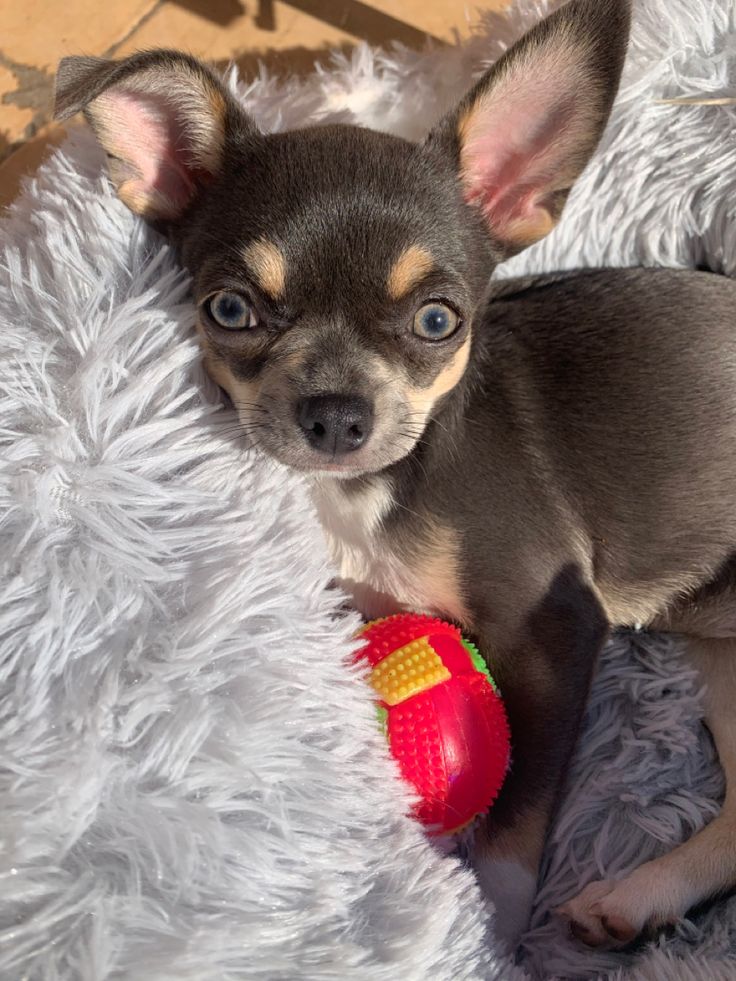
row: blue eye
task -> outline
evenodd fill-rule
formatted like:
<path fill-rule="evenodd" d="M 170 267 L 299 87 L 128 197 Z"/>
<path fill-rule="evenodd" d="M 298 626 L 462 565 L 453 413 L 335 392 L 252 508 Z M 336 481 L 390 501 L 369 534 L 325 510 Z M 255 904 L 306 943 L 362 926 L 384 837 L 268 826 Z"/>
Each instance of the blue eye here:
<path fill-rule="evenodd" d="M 259 322 L 254 309 L 246 298 L 235 292 L 224 291 L 214 294 L 206 303 L 207 311 L 212 319 L 223 328 L 234 331 L 256 327 Z"/>
<path fill-rule="evenodd" d="M 452 335 L 458 328 L 460 321 L 458 314 L 448 306 L 438 301 L 434 301 L 426 304 L 420 308 L 414 316 L 413 331 L 418 336 L 428 340 L 442 340 Z"/>

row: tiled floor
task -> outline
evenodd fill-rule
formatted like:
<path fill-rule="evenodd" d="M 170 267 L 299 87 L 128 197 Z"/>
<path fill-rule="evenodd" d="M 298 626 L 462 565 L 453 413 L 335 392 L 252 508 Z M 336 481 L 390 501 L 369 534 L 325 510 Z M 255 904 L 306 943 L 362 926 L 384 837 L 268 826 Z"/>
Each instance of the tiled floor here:
<path fill-rule="evenodd" d="M 332 48 L 347 47 L 362 39 L 378 45 L 394 39 L 417 48 L 430 36 L 440 41 L 468 31 L 477 5 L 456 0 L 110 0 L 105 5 L 98 0 L 6 0 L 0 3 L 0 207 L 13 199 L 22 176 L 32 171 L 64 133 L 49 119 L 55 65 L 63 55 L 82 52 L 108 57 L 121 56 L 137 49 L 158 46 L 179 47 L 221 64 L 236 60 L 244 74 L 254 74 L 260 60 L 276 73 L 306 72 Z M 506 0 L 477 0 L 484 7 L 502 7 Z"/>

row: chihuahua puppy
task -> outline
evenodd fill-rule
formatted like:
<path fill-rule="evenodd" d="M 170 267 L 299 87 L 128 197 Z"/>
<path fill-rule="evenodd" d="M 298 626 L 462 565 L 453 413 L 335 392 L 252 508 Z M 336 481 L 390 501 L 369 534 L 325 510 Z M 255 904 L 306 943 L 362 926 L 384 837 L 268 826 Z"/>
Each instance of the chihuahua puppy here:
<path fill-rule="evenodd" d="M 513 734 L 513 761 L 506 785 L 476 846 L 479 877 L 497 905 L 500 932 L 517 938 L 528 922 L 545 835 L 572 754 L 597 655 L 613 626 L 642 623 L 679 632 L 708 685 L 707 711 L 729 787 L 721 815 L 690 841 L 620 881 L 595 882 L 563 908 L 577 935 L 591 945 L 622 945 L 736 883 L 736 509 L 729 498 L 736 473 L 736 284 L 709 274 L 643 270 L 588 271 L 487 285 L 494 265 L 552 230 L 572 186 L 597 145 L 617 89 L 628 37 L 628 0 L 572 0 L 522 38 L 419 144 L 352 126 L 324 126 L 270 135 L 261 133 L 212 71 L 184 53 L 151 50 L 118 62 L 89 58 L 65 58 L 58 72 L 57 115 L 63 119 L 83 109 L 109 156 L 109 174 L 124 204 L 172 235 L 193 278 L 206 369 L 230 396 L 244 428 L 267 454 L 310 478 L 316 506 L 345 585 L 367 618 L 410 608 L 451 618 L 477 641 L 503 691 Z"/>

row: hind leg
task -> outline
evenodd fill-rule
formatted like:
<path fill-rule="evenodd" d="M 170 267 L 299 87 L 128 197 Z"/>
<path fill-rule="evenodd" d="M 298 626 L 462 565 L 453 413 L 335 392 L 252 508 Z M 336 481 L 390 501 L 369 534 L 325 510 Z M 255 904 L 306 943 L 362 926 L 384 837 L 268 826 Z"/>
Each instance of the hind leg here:
<path fill-rule="evenodd" d="M 736 638 L 685 637 L 687 654 L 699 671 L 706 688 L 705 700 L 706 722 L 712 733 L 726 780 L 726 795 L 720 814 L 689 840 L 664 856 L 644 864 L 622 880 L 591 883 L 576 897 L 562 906 L 558 912 L 569 920 L 572 933 L 591 946 L 624 946 L 644 931 L 678 921 L 691 907 L 736 886 Z"/>

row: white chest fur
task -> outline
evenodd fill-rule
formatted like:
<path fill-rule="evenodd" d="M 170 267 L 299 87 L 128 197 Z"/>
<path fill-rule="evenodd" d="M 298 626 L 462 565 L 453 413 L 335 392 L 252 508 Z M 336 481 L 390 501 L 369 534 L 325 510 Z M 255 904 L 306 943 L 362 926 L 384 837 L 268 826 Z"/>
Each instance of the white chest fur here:
<path fill-rule="evenodd" d="M 417 541 L 413 556 L 400 555 L 383 523 L 393 503 L 391 483 L 383 478 L 368 479 L 362 487 L 346 489 L 342 482 L 333 478 L 319 478 L 313 485 L 313 496 L 330 549 L 340 573 L 340 583 L 365 618 L 372 619 L 405 610 L 430 613 L 463 621 L 464 613 L 457 589 L 456 576 L 449 573 L 449 565 L 445 560 L 446 542 L 438 540 L 434 542 Z"/>

